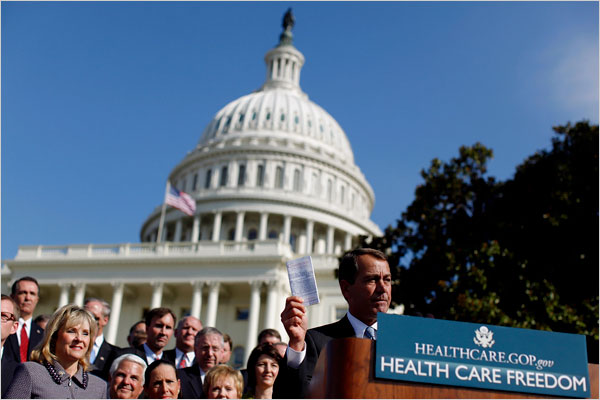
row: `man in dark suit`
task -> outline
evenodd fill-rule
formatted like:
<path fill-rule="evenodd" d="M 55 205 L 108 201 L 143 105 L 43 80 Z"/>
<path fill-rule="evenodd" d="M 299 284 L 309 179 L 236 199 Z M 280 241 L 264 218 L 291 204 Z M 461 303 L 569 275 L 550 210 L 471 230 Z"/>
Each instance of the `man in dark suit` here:
<path fill-rule="evenodd" d="M 39 286 L 37 280 L 32 277 L 26 276 L 14 282 L 11 289 L 11 296 L 19 307 L 21 315 L 16 333 L 9 336 L 5 345 L 6 356 L 10 356 L 17 362 L 24 362 L 28 360 L 33 349 L 42 340 L 44 330 L 35 323 L 33 321 L 32 317 L 39 299 Z"/>
<path fill-rule="evenodd" d="M 9 355 L 8 357 L 4 357 L 4 345 L 9 336 L 13 334 L 17 331 L 20 314 L 18 306 L 12 298 L 3 294 L 1 296 L 1 347 L 0 351 L 1 365 L 1 397 L 4 398 L 5 392 L 12 380 L 15 368 L 19 364 Z"/>
<path fill-rule="evenodd" d="M 340 320 L 331 324 L 307 330 L 308 321 L 305 307 L 301 298 L 293 296 L 286 299 L 286 306 L 280 317 L 290 339 L 285 361 L 287 366 L 280 371 L 281 379 L 277 379 L 276 385 L 277 397 L 305 398 L 308 394 L 308 389 L 320 352 L 331 339 L 350 337 L 367 338 L 375 340 L 377 327 L 377 312 L 387 312 L 391 301 L 391 275 L 386 256 L 382 252 L 372 249 L 358 249 L 345 253 L 340 263 L 338 279 L 341 291 L 349 306 L 349 312 Z"/>
<path fill-rule="evenodd" d="M 109 378 L 109 370 L 113 361 L 116 357 L 120 348 L 109 343 L 104 339 L 103 330 L 109 321 L 111 310 L 110 306 L 105 300 L 94 298 L 87 298 L 84 303 L 84 308 L 93 315 L 98 325 L 96 337 L 93 343 L 93 348 L 89 358 L 94 367 L 91 373 L 107 381 Z"/>
<path fill-rule="evenodd" d="M 154 360 L 163 359 L 174 364 L 176 359 L 170 354 L 166 354 L 164 349 L 173 335 L 176 318 L 174 314 L 169 308 L 163 307 L 151 309 L 147 314 L 145 318 L 147 339 L 141 346 L 125 348 L 118 352 L 119 356 L 123 354 L 135 354 L 141 357 L 149 366 Z"/>
<path fill-rule="evenodd" d="M 191 316 L 186 316 L 179 322 L 175 331 L 176 345 L 175 349 L 171 349 L 164 352 L 165 356 L 169 359 L 174 359 L 176 368 L 180 369 L 192 366 L 194 365 L 195 353 L 194 349 L 195 345 L 195 339 L 196 335 L 202 328 L 202 323 L 198 318 Z"/>
<path fill-rule="evenodd" d="M 196 365 L 176 371 L 181 382 L 181 398 L 203 398 L 204 394 L 202 388 L 207 371 L 211 368 L 219 364 L 221 354 L 224 343 L 223 334 L 215 328 L 211 327 L 205 327 L 196 335 L 195 342 L 195 353 Z"/>

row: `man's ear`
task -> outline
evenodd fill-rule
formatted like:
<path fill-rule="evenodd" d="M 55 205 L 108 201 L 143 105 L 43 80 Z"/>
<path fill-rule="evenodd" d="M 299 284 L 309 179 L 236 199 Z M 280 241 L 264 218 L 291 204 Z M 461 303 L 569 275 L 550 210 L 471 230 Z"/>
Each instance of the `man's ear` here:
<path fill-rule="evenodd" d="M 10 331 L 10 334 L 13 334 L 17 332 L 19 323 L 18 321 L 14 321 L 13 324 L 13 326 Z"/>
<path fill-rule="evenodd" d="M 348 292 L 349 288 L 351 285 L 348 281 L 344 280 L 341 280 L 339 283 L 342 294 L 345 299 L 348 300 L 348 296 L 349 296 Z"/>

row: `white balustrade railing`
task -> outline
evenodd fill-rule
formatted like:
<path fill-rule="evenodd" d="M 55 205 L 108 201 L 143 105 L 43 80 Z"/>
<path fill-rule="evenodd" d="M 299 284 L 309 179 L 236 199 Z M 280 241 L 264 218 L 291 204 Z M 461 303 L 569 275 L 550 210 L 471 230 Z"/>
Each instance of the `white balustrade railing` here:
<path fill-rule="evenodd" d="M 137 243 L 99 245 L 93 244 L 57 246 L 20 246 L 15 260 L 70 258 L 115 258 L 119 257 L 136 258 L 163 256 L 168 257 L 195 256 L 216 256 L 229 255 L 233 256 L 256 255 L 278 255 L 291 257 L 292 253 L 289 245 L 272 238 L 272 240 L 258 240 L 237 242 L 231 241 L 224 241 L 214 242 L 210 241 L 190 242 Z"/>

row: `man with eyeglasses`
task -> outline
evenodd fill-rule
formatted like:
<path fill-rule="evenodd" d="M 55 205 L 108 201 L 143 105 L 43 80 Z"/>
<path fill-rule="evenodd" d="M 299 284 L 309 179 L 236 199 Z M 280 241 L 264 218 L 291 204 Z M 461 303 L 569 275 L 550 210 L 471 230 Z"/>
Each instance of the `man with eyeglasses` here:
<path fill-rule="evenodd" d="M 15 301 L 9 296 L 2 294 L 1 297 L 1 347 L 0 351 L 1 363 L 1 397 L 4 398 L 5 392 L 12 380 L 14 371 L 18 364 L 11 356 L 4 357 L 4 345 L 8 337 L 16 332 L 19 324 L 18 321 L 20 314 L 19 308 Z"/>
<path fill-rule="evenodd" d="M 98 325 L 97 333 L 93 344 L 93 348 L 90 357 L 90 362 L 94 367 L 91 373 L 103 379 L 108 381 L 109 377 L 109 371 L 113 361 L 117 356 L 120 348 L 109 343 L 104 339 L 103 330 L 109 321 L 111 309 L 109 304 L 104 300 L 96 298 L 89 298 L 84 301 L 84 308 L 93 315 Z"/>
<path fill-rule="evenodd" d="M 203 386 L 206 374 L 211 368 L 219 364 L 222 351 L 224 344 L 223 334 L 217 329 L 213 327 L 205 327 L 195 336 L 195 365 L 178 370 L 178 376 L 181 381 L 181 392 L 182 398 L 194 398 L 199 399 L 209 395 L 203 391 Z"/>

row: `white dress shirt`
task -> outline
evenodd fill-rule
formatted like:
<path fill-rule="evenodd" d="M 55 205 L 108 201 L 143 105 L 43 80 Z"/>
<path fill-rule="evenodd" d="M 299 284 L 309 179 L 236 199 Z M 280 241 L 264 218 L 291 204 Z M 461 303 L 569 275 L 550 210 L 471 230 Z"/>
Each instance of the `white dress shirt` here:
<path fill-rule="evenodd" d="M 96 338 L 93 345 L 92 351 L 90 355 L 90 363 L 93 364 L 98 354 L 99 350 L 103 343 L 104 339 L 103 334 L 99 335 L 101 336 L 96 337 Z"/>
<path fill-rule="evenodd" d="M 163 351 L 159 354 L 154 353 L 147 345 L 145 342 L 143 345 L 146 357 L 146 359 L 149 366 L 153 361 L 161 359 L 163 355 Z"/>
<path fill-rule="evenodd" d="M 19 318 L 19 325 L 16 333 L 19 346 L 21 345 L 21 330 L 24 323 L 27 323 L 26 327 L 27 337 L 31 339 L 31 336 L 32 316 L 27 320 L 22 319 L 24 318 Z"/>
<path fill-rule="evenodd" d="M 195 352 L 193 351 L 185 353 L 179 349 L 177 347 L 176 350 L 176 355 L 175 364 L 178 369 L 182 367 L 178 366 L 180 365 L 181 360 L 184 355 L 186 356 L 186 366 L 184 367 L 189 367 L 193 365 L 194 363 L 195 356 Z"/>

